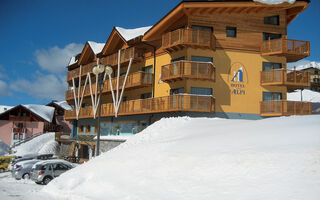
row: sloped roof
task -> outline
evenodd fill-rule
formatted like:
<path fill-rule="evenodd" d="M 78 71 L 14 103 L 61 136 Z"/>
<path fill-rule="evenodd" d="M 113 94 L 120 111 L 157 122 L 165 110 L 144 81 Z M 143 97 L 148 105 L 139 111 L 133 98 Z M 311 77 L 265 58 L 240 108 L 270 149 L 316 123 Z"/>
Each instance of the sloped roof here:
<path fill-rule="evenodd" d="M 92 41 L 88 41 L 88 43 L 90 47 L 95 55 L 99 54 L 102 50 L 105 44 L 106 43 L 99 43 Z"/>
<path fill-rule="evenodd" d="M 10 106 L 0 105 L 0 114 L 7 111 L 8 110 L 14 107 L 12 106 Z"/>
<path fill-rule="evenodd" d="M 52 102 L 55 104 L 59 106 L 65 110 L 72 110 L 71 106 L 66 102 L 68 101 L 61 101 L 59 102 Z"/>
<path fill-rule="evenodd" d="M 119 27 L 115 27 L 115 28 L 122 37 L 127 41 L 129 41 L 137 37 L 142 36 L 153 26 L 145 26 L 147 27 L 143 27 L 132 29 L 127 29 Z"/>

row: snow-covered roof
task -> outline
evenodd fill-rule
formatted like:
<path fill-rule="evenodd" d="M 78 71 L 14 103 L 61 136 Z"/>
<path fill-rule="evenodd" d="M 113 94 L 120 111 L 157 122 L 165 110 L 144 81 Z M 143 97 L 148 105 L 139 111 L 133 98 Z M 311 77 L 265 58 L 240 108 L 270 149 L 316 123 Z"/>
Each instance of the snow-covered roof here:
<path fill-rule="evenodd" d="M 129 41 L 137 37 L 142 36 L 153 26 L 146 26 L 148 27 L 144 27 L 132 29 L 127 29 L 119 27 L 115 27 L 115 28 L 126 41 Z"/>
<path fill-rule="evenodd" d="M 295 3 L 296 0 L 253 0 L 253 1 L 262 3 L 267 4 L 280 4 L 286 2 L 291 3 L 291 4 Z"/>
<path fill-rule="evenodd" d="M 302 100 L 304 101 L 316 103 L 320 103 L 320 92 L 313 91 L 308 89 L 304 89 L 302 92 Z M 296 91 L 291 93 L 287 93 L 287 100 L 296 101 L 300 101 L 301 99 L 301 91 L 299 90 Z"/>
<path fill-rule="evenodd" d="M 69 65 L 68 66 L 72 65 L 76 63 L 76 59 L 74 58 L 77 56 L 72 56 L 69 62 Z"/>
<path fill-rule="evenodd" d="M 14 107 L 10 106 L 0 105 L 0 114 L 12 108 Z"/>
<path fill-rule="evenodd" d="M 89 46 L 90 46 L 93 51 L 95 55 L 99 54 L 102 50 L 105 44 L 103 43 L 99 43 L 91 41 L 88 41 Z"/>
<path fill-rule="evenodd" d="M 49 122 L 53 122 L 52 121 L 54 114 L 55 108 L 49 106 L 41 105 L 32 104 L 28 105 L 20 105 L 31 111 L 40 117 Z"/>
<path fill-rule="evenodd" d="M 296 66 L 296 70 L 303 70 L 309 68 L 315 68 L 320 70 L 320 63 L 318 62 L 312 62 L 302 65 Z"/>
<path fill-rule="evenodd" d="M 72 110 L 71 106 L 65 101 L 56 102 L 54 101 L 53 103 L 61 107 L 65 110 Z"/>

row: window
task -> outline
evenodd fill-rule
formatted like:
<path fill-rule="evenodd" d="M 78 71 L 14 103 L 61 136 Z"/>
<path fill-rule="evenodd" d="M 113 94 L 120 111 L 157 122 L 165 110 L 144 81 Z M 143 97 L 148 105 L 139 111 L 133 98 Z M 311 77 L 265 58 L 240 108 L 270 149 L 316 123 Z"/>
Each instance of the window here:
<path fill-rule="evenodd" d="M 319 78 L 314 78 L 313 81 L 315 83 L 319 83 Z"/>
<path fill-rule="evenodd" d="M 84 127 L 85 126 L 81 125 L 79 127 L 79 133 L 83 133 L 84 131 Z"/>
<path fill-rule="evenodd" d="M 278 100 L 282 100 L 282 93 L 270 92 L 263 92 L 263 101 L 267 101 Z"/>
<path fill-rule="evenodd" d="M 89 133 L 91 132 L 91 127 L 92 126 L 88 125 L 86 127 L 86 132 Z"/>
<path fill-rule="evenodd" d="M 212 28 L 214 27 L 202 26 L 196 25 L 192 25 L 191 29 L 192 28 L 194 30 L 199 30 L 212 31 L 212 33 L 214 29 Z"/>
<path fill-rule="evenodd" d="M 87 103 L 83 103 L 81 107 L 84 108 L 90 107 L 89 106 L 89 104 Z"/>
<path fill-rule="evenodd" d="M 281 69 L 282 68 L 282 64 L 280 63 L 263 62 L 263 71 L 273 70 L 277 69 Z"/>
<path fill-rule="evenodd" d="M 122 102 L 124 102 L 128 101 L 128 100 L 127 96 L 123 96 L 122 98 Z"/>
<path fill-rule="evenodd" d="M 185 93 L 184 92 L 184 88 L 177 88 L 175 89 L 170 89 L 170 95 L 181 94 Z"/>
<path fill-rule="evenodd" d="M 318 70 L 315 70 L 314 74 L 317 75 L 318 75 Z"/>
<path fill-rule="evenodd" d="M 235 27 L 226 27 L 226 37 L 231 37 L 236 38 L 237 36 L 237 28 Z"/>
<path fill-rule="evenodd" d="M 181 61 L 185 60 L 185 59 L 184 55 L 183 57 L 176 58 L 171 60 L 171 63 L 179 61 Z"/>
<path fill-rule="evenodd" d="M 195 87 L 191 87 L 191 94 L 204 95 L 212 95 L 212 88 L 203 88 Z"/>
<path fill-rule="evenodd" d="M 151 98 L 152 97 L 152 93 L 143 93 L 145 94 L 141 94 L 140 99 L 144 99 Z"/>
<path fill-rule="evenodd" d="M 197 62 L 211 62 L 212 63 L 213 62 L 213 58 L 211 57 L 196 56 L 191 56 L 191 60 Z"/>
<path fill-rule="evenodd" d="M 147 66 L 143 68 L 143 72 L 147 73 L 151 73 L 152 75 L 153 71 L 153 65 L 148 65 L 150 66 Z"/>
<path fill-rule="evenodd" d="M 275 25 L 280 25 L 279 19 L 279 15 L 275 15 L 277 16 L 269 16 L 264 18 L 264 24 Z"/>
<path fill-rule="evenodd" d="M 282 38 L 282 34 L 267 33 L 264 32 L 263 35 L 263 39 L 264 41 L 269 40 L 278 39 Z"/>

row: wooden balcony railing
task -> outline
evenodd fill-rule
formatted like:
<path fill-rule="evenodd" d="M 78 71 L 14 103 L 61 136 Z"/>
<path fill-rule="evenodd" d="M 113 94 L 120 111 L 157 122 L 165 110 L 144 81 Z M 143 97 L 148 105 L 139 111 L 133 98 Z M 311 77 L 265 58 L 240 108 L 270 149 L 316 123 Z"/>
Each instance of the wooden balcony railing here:
<path fill-rule="evenodd" d="M 166 65 L 162 66 L 161 77 L 162 81 L 168 81 L 175 80 L 183 78 L 199 79 L 204 80 L 210 80 L 215 81 L 215 69 L 212 63 L 195 62 L 189 61 L 179 61 Z"/>
<path fill-rule="evenodd" d="M 174 31 L 166 33 L 162 35 L 162 47 L 167 50 L 170 51 L 175 51 L 185 47 L 185 46 L 189 46 L 197 48 L 210 48 L 214 50 L 215 50 L 215 47 L 216 41 L 212 31 L 203 30 L 183 29 L 179 29 Z"/>
<path fill-rule="evenodd" d="M 260 113 L 261 116 L 281 116 L 300 115 L 311 115 L 312 111 L 312 104 L 311 102 L 307 102 L 289 101 L 282 100 L 278 101 L 262 101 L 260 104 L 261 108 Z"/>
<path fill-rule="evenodd" d="M 128 101 L 121 103 L 119 108 L 118 115 L 129 115 L 144 114 L 166 112 L 184 111 L 197 112 L 214 112 L 214 98 L 211 96 L 202 96 L 190 95 L 184 94 L 186 95 L 176 95 L 161 97 Z M 114 109 L 113 104 L 109 103 L 109 104 L 102 104 L 101 116 L 105 117 L 110 116 L 114 116 Z M 85 108 L 81 108 L 79 118 L 93 118 L 93 111 L 91 106 Z M 76 117 L 75 109 L 70 111 L 65 111 L 65 119 L 69 120 L 77 118 Z"/>
<path fill-rule="evenodd" d="M 120 63 L 122 64 L 128 62 L 132 56 L 133 60 L 134 61 L 141 60 L 143 57 L 143 52 L 138 50 L 136 47 L 132 47 L 125 49 L 121 50 L 120 59 Z M 100 59 L 100 62 L 105 65 L 109 65 L 114 66 L 118 64 L 118 53 L 119 52 L 115 53 Z M 88 72 L 91 73 L 93 68 L 96 64 L 96 62 L 93 62 L 86 65 L 83 65 L 81 71 L 81 76 L 86 76 Z M 80 68 L 75 68 L 77 69 L 72 70 L 67 73 L 67 81 L 71 81 L 73 79 L 71 78 L 75 78 L 79 77 L 79 74 Z"/>
<path fill-rule="evenodd" d="M 265 86 L 270 85 L 279 85 L 279 86 L 283 85 L 289 87 L 287 88 L 297 89 L 301 88 L 310 87 L 310 72 L 292 70 L 280 69 L 275 69 L 277 70 L 273 70 L 261 71 L 261 85 Z"/>
<path fill-rule="evenodd" d="M 295 40 L 283 38 L 271 40 L 263 41 L 262 43 L 261 50 L 261 54 L 264 55 L 271 55 L 286 56 L 287 58 L 287 62 L 295 62 L 304 58 L 310 56 L 310 42 L 308 41 Z"/>
<path fill-rule="evenodd" d="M 125 87 L 126 89 L 131 88 L 147 87 L 152 85 L 152 74 L 150 73 L 141 72 L 138 72 L 128 75 Z M 109 80 L 106 80 L 104 86 L 102 93 L 103 91 L 103 93 L 110 92 L 111 92 L 111 87 L 109 83 Z M 66 93 L 66 100 L 74 99 L 74 97 L 73 90 L 68 90 Z M 84 92 L 84 96 L 89 96 L 91 95 L 89 85 L 87 85 Z M 124 80 L 125 76 L 121 76 L 119 79 L 119 87 L 121 90 Z M 115 90 L 117 85 L 117 78 L 113 78 L 112 80 L 112 84 L 113 90 Z M 92 91 L 94 95 L 95 93 L 96 84 L 92 84 Z M 80 90 L 80 95 L 82 95 L 83 87 L 81 87 Z M 76 92 L 76 96 L 78 96 L 78 88 L 74 91 Z M 97 91 L 99 93 L 98 88 Z"/>

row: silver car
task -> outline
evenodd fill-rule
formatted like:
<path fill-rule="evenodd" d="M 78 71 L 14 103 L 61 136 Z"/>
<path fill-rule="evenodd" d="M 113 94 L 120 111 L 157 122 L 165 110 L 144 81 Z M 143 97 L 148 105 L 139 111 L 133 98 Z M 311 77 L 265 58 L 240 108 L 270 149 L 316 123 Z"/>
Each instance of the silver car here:
<path fill-rule="evenodd" d="M 74 168 L 74 166 L 70 163 L 64 160 L 49 160 L 45 161 L 41 161 L 33 165 L 31 172 L 31 179 L 37 183 L 38 184 L 48 184 L 51 180 L 72 168 Z"/>
<path fill-rule="evenodd" d="M 23 179 L 28 179 L 30 178 L 30 174 L 32 167 L 35 163 L 39 162 L 41 160 L 28 160 L 20 162 L 15 165 L 13 170 L 12 171 L 12 176 L 16 179 L 18 180 Z"/>

